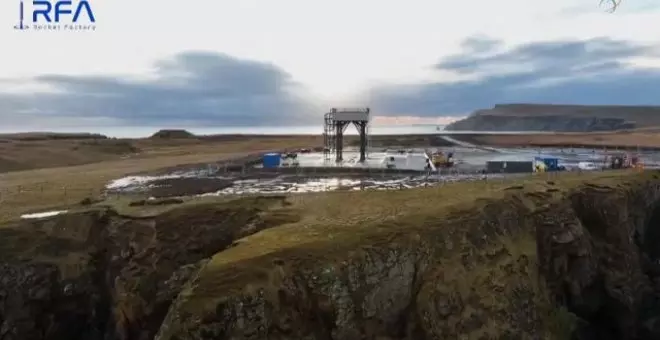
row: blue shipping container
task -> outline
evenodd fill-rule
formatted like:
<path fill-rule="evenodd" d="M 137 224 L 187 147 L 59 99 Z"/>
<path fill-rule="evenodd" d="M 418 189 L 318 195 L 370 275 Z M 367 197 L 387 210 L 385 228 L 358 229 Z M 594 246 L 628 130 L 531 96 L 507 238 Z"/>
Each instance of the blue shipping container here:
<path fill-rule="evenodd" d="M 263 155 L 262 159 L 263 163 L 263 168 L 276 168 L 280 166 L 281 158 L 281 154 L 277 153 L 268 153 Z"/>
<path fill-rule="evenodd" d="M 558 169 L 558 159 L 556 158 L 544 158 L 543 161 L 549 169 L 554 169 L 552 170 Z"/>

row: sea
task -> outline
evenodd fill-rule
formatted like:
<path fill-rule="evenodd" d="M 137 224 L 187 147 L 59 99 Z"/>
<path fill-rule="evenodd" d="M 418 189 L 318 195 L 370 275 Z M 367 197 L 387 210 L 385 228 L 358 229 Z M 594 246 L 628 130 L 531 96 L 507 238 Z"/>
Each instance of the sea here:
<path fill-rule="evenodd" d="M 256 126 L 212 127 L 208 126 L 204 127 L 178 127 L 175 129 L 184 129 L 196 135 L 241 134 L 274 135 L 319 135 L 323 133 L 323 125 L 317 126 Z M 0 129 L 0 133 L 35 132 L 76 133 L 98 133 L 109 137 L 122 138 L 138 138 L 147 137 L 162 129 L 174 129 L 170 128 L 141 126 L 113 126 L 101 127 L 97 126 L 95 127 L 73 127 L 69 128 L 63 127 L 54 128 L 6 129 Z M 444 125 L 377 125 L 369 126 L 369 135 L 375 135 L 423 134 L 430 134 L 444 129 Z M 346 130 L 345 135 L 358 135 L 356 127 L 350 126 Z"/>

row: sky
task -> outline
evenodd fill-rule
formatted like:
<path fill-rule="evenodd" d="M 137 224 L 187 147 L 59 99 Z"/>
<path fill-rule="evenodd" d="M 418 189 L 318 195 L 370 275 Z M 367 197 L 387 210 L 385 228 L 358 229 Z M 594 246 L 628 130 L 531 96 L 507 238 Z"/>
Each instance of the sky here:
<path fill-rule="evenodd" d="M 0 1 L 0 39 L 4 51 L 0 69 L 0 129 L 28 130 L 78 126 L 257 126 L 322 124 L 322 114 L 332 107 L 371 107 L 377 124 L 444 123 L 496 104 L 518 102 L 538 103 L 660 105 L 660 34 L 655 28 L 660 17 L 660 3 L 656 0 L 625 0 L 613 14 L 597 0 L 463 0 L 459 1 L 417 0 L 240 0 L 198 0 L 186 2 L 166 0 L 89 0 L 95 19 L 94 30 L 45 30 L 32 27 L 32 1 L 25 0 L 25 23 L 30 29 L 18 31 L 20 0 Z M 71 16 L 63 14 L 59 25 L 71 24 Z M 76 24 L 90 25 L 84 13 Z"/>

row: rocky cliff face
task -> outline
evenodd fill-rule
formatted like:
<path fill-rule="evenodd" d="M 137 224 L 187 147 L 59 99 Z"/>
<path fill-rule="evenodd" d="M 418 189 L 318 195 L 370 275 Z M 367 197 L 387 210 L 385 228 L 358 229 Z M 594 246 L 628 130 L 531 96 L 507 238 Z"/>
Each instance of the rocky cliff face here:
<path fill-rule="evenodd" d="M 314 221 L 308 211 L 294 213 L 281 198 L 182 207 L 152 218 L 134 219 L 103 210 L 64 215 L 44 221 L 23 222 L 0 229 L 0 339 L 157 339 L 161 340 L 208 339 L 507 339 L 660 339 L 660 174 L 651 172 L 601 177 L 586 184 L 564 184 L 542 181 L 502 189 L 497 196 L 448 209 L 428 207 L 408 213 L 396 210 L 392 219 L 355 219 L 361 208 L 357 204 L 340 225 L 318 229 L 338 213 L 328 207 L 332 215 Z M 421 206 L 430 205 L 431 190 L 387 193 L 389 199 L 420 200 Z M 233 242 L 238 238 L 284 223 L 288 224 Z"/>
<path fill-rule="evenodd" d="M 491 109 L 477 111 L 465 119 L 449 124 L 445 129 L 450 130 L 497 131 L 547 131 L 570 132 L 608 131 L 660 125 L 660 107 L 593 106 L 562 105 L 520 104 L 509 104 L 507 105 L 497 105 Z"/>
<path fill-rule="evenodd" d="M 376 234 L 365 235 L 358 241 L 334 246 L 331 256 L 317 247 L 304 246 L 304 256 L 292 249 L 227 264 L 222 253 L 215 256 L 184 289 L 171 309 L 156 340 L 203 339 L 570 339 L 657 339 L 660 335 L 658 320 L 660 316 L 657 251 L 647 252 L 657 244 L 657 203 L 660 199 L 660 181 L 657 177 L 619 186 L 588 185 L 565 193 L 549 184 L 545 191 L 521 192 L 514 188 L 504 199 L 482 202 L 480 209 L 457 212 L 448 217 L 422 216 L 417 226 L 407 225 L 405 230 L 384 224 Z"/>
<path fill-rule="evenodd" d="M 102 209 L 62 215 L 48 220 L 24 221 L 0 229 L 0 259 L 3 264 L 0 268 L 0 338 L 4 340 L 61 340 L 77 340 L 111 339 L 132 340 L 153 339 L 172 301 L 178 294 L 181 287 L 208 257 L 230 246 L 234 240 L 266 228 L 285 222 L 290 218 L 279 209 L 272 216 L 269 209 L 281 206 L 282 197 L 250 199 L 227 203 L 196 205 L 178 208 L 152 218 L 139 219 L 119 216 L 111 211 Z"/>

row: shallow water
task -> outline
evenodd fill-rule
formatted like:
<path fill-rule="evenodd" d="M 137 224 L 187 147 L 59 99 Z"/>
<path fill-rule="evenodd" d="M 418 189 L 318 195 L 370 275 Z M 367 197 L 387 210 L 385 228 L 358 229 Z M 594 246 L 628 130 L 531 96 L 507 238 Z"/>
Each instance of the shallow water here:
<path fill-rule="evenodd" d="M 232 186 L 216 192 L 200 195 L 202 196 L 248 194 L 269 193 L 275 194 L 320 192 L 340 190 L 397 190 L 440 185 L 447 183 L 462 181 L 471 181 L 483 179 L 481 175 L 446 175 L 444 176 L 434 175 L 432 176 L 415 176 L 383 179 L 364 177 L 366 178 L 343 178 L 339 177 L 325 178 L 283 177 L 266 180 L 235 181 Z M 501 178 L 504 175 L 488 175 L 489 179 Z"/>
<path fill-rule="evenodd" d="M 106 189 L 110 190 L 123 189 L 144 185 L 157 180 L 164 179 L 180 178 L 183 175 L 170 174 L 172 175 L 154 176 L 129 176 L 117 179 L 112 181 L 106 185 Z"/>
<path fill-rule="evenodd" d="M 21 215 L 22 220 L 23 219 L 34 219 L 45 218 L 55 216 L 61 214 L 67 213 L 67 210 L 63 210 L 61 211 L 51 211 L 35 213 Z"/>
<path fill-rule="evenodd" d="M 438 148 L 446 152 L 453 152 L 457 163 L 454 168 L 440 169 L 441 173 L 428 176 L 407 176 L 399 175 L 365 176 L 361 177 L 351 176 L 341 176 L 319 177 L 315 175 L 280 175 L 272 174 L 268 177 L 248 179 L 214 175 L 213 169 L 192 169 L 175 172 L 162 176 L 130 176 L 112 181 L 106 187 L 109 191 L 122 192 L 138 191 L 154 187 L 158 180 L 182 178 L 216 178 L 230 181 L 232 185 L 216 192 L 209 192 L 201 195 L 220 195 L 274 193 L 298 193 L 340 190 L 393 190 L 438 185 L 449 182 L 478 180 L 482 178 L 475 170 L 481 170 L 489 160 L 505 157 L 533 161 L 535 157 L 555 157 L 559 159 L 559 163 L 569 169 L 577 168 L 580 162 L 592 162 L 600 166 L 605 164 L 605 154 L 600 150 L 587 149 L 523 148 L 499 149 L 495 151 L 478 150 L 461 147 Z M 367 165 L 382 168 L 382 160 L 392 154 L 398 161 L 397 168 L 423 170 L 425 156 L 422 148 L 415 148 L 409 153 L 400 154 L 397 150 L 374 152 L 370 153 Z M 334 161 L 327 162 L 321 153 L 298 154 L 301 170 L 306 166 L 316 166 L 335 165 Z M 344 166 L 365 166 L 356 162 L 359 155 L 352 148 L 345 153 Z M 647 168 L 657 168 L 660 164 L 653 159 L 659 153 L 643 153 L 640 157 Z M 492 175 L 488 178 L 494 178 L 513 175 Z M 429 153 L 437 150 L 430 148 Z"/>

